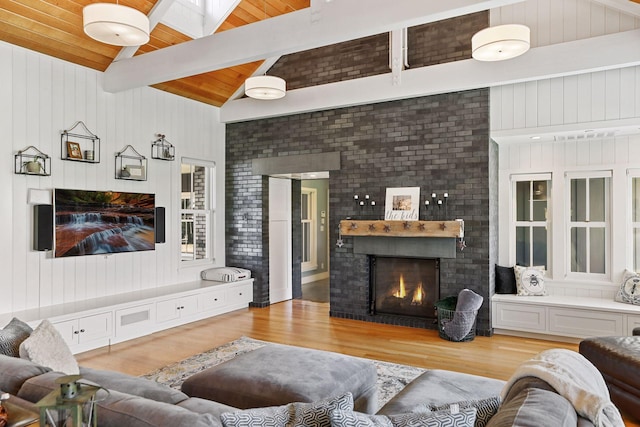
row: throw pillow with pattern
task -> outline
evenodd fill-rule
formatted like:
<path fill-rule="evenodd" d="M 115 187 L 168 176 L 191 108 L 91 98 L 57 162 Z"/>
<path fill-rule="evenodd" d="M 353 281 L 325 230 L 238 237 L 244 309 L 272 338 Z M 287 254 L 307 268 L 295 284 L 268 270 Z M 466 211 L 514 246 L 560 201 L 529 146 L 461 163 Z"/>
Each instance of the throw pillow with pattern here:
<path fill-rule="evenodd" d="M 543 266 L 535 266 L 529 267 L 519 266 L 515 265 L 514 268 L 516 281 L 517 295 L 524 296 L 542 296 L 547 295 L 544 281 L 545 267 Z"/>
<path fill-rule="evenodd" d="M 448 411 L 425 413 L 412 413 L 393 415 L 369 415 L 352 411 L 342 411 L 338 410 L 330 412 L 331 427 L 473 427 L 476 416 L 476 409 L 471 407 L 462 410 L 456 413 L 452 413 Z"/>
<path fill-rule="evenodd" d="M 224 427 L 244 427 L 248 426 L 265 427 L 284 427 L 288 425 L 293 415 L 292 410 L 293 408 L 291 404 L 274 407 L 270 407 L 250 409 L 232 412 L 221 413 L 220 418 Z"/>
<path fill-rule="evenodd" d="M 294 403 L 295 413 L 295 417 L 293 427 L 331 427 L 330 414 L 334 410 L 353 411 L 354 404 L 352 393 L 348 392 L 341 395 L 311 403 Z"/>
<path fill-rule="evenodd" d="M 30 336 L 33 330 L 28 324 L 14 317 L 0 332 L 0 352 L 1 354 L 13 357 L 19 357 L 19 350 L 20 344 Z"/>
<path fill-rule="evenodd" d="M 500 406 L 501 402 L 500 396 L 493 396 L 485 399 L 464 401 L 454 403 L 461 409 L 469 408 L 471 407 L 476 408 L 477 412 L 474 427 L 485 427 L 488 422 L 497 412 Z M 443 411 L 451 409 L 452 404 L 445 404 L 447 405 L 433 406 L 427 408 L 432 411 Z"/>

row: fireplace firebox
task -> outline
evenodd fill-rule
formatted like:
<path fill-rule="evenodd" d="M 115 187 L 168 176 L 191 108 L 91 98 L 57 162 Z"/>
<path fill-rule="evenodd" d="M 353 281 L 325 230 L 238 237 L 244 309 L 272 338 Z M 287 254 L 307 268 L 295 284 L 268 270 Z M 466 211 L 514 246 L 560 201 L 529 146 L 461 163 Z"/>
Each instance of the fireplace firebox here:
<path fill-rule="evenodd" d="M 439 298 L 439 259 L 386 257 L 370 255 L 370 313 L 374 315 L 379 314 L 386 314 L 436 319 L 434 307 Z"/>

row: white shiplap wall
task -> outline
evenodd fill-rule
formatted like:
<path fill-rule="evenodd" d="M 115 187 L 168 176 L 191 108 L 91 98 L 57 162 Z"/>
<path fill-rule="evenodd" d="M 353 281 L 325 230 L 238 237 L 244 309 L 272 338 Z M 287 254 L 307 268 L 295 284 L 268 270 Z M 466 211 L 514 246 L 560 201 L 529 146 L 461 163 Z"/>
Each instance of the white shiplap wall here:
<path fill-rule="evenodd" d="M 499 263 L 503 265 L 513 264 L 510 254 L 510 210 L 511 196 L 510 175 L 517 173 L 551 172 L 553 177 L 552 197 L 554 202 L 551 212 L 552 228 L 550 291 L 556 294 L 611 298 L 623 270 L 631 262 L 631 251 L 626 230 L 628 222 L 628 184 L 627 169 L 640 168 L 640 136 L 629 132 L 629 128 L 640 129 L 640 67 L 625 68 L 495 87 L 491 89 L 490 98 L 491 132 L 500 143 L 499 174 Z M 564 173 L 578 170 L 611 170 L 613 174 L 612 183 L 612 238 L 610 279 L 603 282 L 581 282 L 574 280 L 567 274 L 566 261 L 567 248 L 564 227 L 566 216 L 565 200 L 568 195 Z M 532 0 L 494 10 L 491 14 L 492 25 L 503 23 L 524 23 L 531 28 L 532 46 L 540 46 L 639 28 L 640 21 L 636 18 L 587 0 Z M 625 135 L 585 137 L 584 129 L 603 130 L 609 131 L 620 126 L 625 126 Z M 528 135 L 543 135 L 543 142 L 528 140 Z"/>
<path fill-rule="evenodd" d="M 0 128 L 4 136 L 0 146 L 0 158 L 5 159 L 0 169 L 0 224 L 4 224 L 0 244 L 0 296 L 0 313 L 92 298 L 194 280 L 203 266 L 195 268 L 181 268 L 179 259 L 180 241 L 179 215 L 180 179 L 179 161 L 169 162 L 151 159 L 151 143 L 156 133 L 163 133 L 176 147 L 176 155 L 216 161 L 216 208 L 219 215 L 214 232 L 217 237 L 215 245 L 216 265 L 224 265 L 224 127 L 219 120 L 219 109 L 147 87 L 114 94 L 101 90 L 102 73 L 78 66 L 12 45 L 0 42 Z M 33 251 L 33 210 L 26 202 L 29 188 L 45 189 L 64 188 L 156 193 L 156 206 L 166 206 L 167 222 L 166 227 L 167 243 L 156 245 L 156 251 L 53 259 L 51 253 Z M 60 132 L 71 127 L 78 120 L 83 121 L 91 131 L 101 137 L 101 162 L 97 164 L 79 163 L 61 160 Z M 148 158 L 148 179 L 143 182 L 115 180 L 114 154 L 128 144 Z M 39 177 L 13 174 L 13 154 L 32 144 L 52 157 L 51 177 Z"/>

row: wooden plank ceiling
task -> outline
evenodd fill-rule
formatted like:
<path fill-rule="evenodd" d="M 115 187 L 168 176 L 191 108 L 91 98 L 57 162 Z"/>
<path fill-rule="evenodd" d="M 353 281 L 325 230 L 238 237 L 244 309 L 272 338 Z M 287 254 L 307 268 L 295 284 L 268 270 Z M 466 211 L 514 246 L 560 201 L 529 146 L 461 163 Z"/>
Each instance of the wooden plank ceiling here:
<path fill-rule="evenodd" d="M 85 35 L 82 28 L 82 8 L 88 4 L 103 0 L 3 0 L 0 10 L 0 40 L 99 71 L 105 71 L 120 51 L 120 47 L 100 43 Z M 259 61 L 157 84 L 153 87 L 181 96 L 216 106 L 221 106 L 241 87 L 247 77 L 251 76 L 263 62 Z M 297 10 L 310 7 L 310 0 L 242 0 L 217 31 L 224 31 Z M 137 50 L 136 56 L 191 40 L 191 38 L 161 23 L 152 30 L 149 42 Z M 119 0 L 120 4 L 136 8 L 147 15 L 153 9 L 156 0 Z"/>

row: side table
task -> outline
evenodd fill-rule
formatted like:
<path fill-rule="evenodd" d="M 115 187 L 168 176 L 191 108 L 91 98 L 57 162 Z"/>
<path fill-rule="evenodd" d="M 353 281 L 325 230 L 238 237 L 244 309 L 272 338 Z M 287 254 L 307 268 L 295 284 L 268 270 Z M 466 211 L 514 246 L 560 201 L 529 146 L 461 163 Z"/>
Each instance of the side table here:
<path fill-rule="evenodd" d="M 4 401 L 2 404 L 6 409 L 9 417 L 8 422 L 6 427 L 39 427 L 39 412 L 37 407 L 32 403 L 18 397 L 11 395 L 9 399 Z"/>

